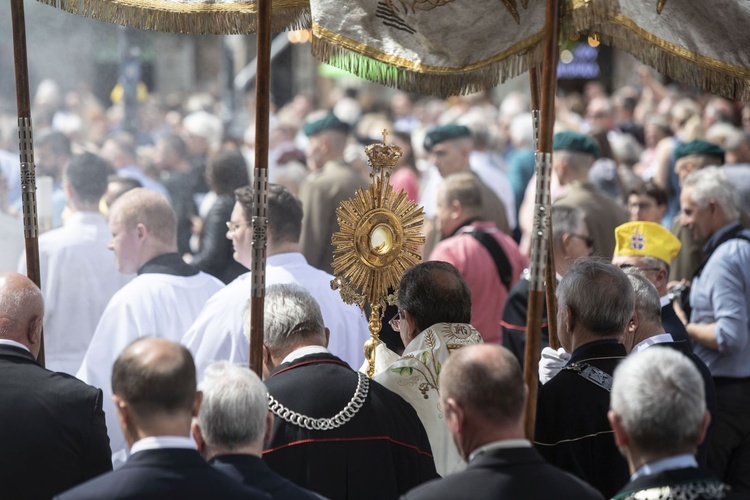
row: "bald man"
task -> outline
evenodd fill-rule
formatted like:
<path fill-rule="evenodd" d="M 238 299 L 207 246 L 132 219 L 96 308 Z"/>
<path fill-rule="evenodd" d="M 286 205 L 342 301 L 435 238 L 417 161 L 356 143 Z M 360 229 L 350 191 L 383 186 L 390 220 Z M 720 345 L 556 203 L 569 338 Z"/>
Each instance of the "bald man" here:
<path fill-rule="evenodd" d="M 111 470 L 110 453 L 102 408 L 102 391 L 89 386 L 69 375 L 46 370 L 37 364 L 36 359 L 39 353 L 44 306 L 41 292 L 31 280 L 17 273 L 1 273 L 0 279 L 0 393 L 0 497 L 7 499 L 47 499 L 81 482 Z"/>
<path fill-rule="evenodd" d="M 113 296 L 103 313 L 77 375 L 82 380 L 105 390 L 104 406 L 115 466 L 123 461 L 126 455 L 125 441 L 119 428 L 111 401 L 110 384 L 110 372 L 115 359 L 129 343 L 140 337 L 153 336 L 178 341 L 196 318 L 208 299 L 224 285 L 220 281 L 185 263 L 177 253 L 175 214 L 166 198 L 150 190 L 138 188 L 124 194 L 111 206 L 109 226 L 112 237 L 108 247 L 114 251 L 118 269 L 122 273 L 137 273 L 137 277 Z"/>
<path fill-rule="evenodd" d="M 207 499 L 247 499 L 268 498 L 262 492 L 245 486 L 211 467 L 203 460 L 190 436 L 191 420 L 197 416 L 202 400 L 202 394 L 196 390 L 195 366 L 188 350 L 178 344 L 164 339 L 148 338 L 137 340 L 130 344 L 116 360 L 112 370 L 112 387 L 118 420 L 131 448 L 131 455 L 126 464 L 117 470 L 101 476 L 61 495 L 60 499 L 129 498 L 150 499 L 172 498 Z"/>
<path fill-rule="evenodd" d="M 594 500 L 603 498 L 597 491 L 579 479 L 546 462 L 525 437 L 523 413 L 528 391 L 524 384 L 520 366 L 512 353 L 503 347 L 490 345 L 471 345 L 459 349 L 446 360 L 439 376 L 441 389 L 440 400 L 446 423 L 459 452 L 469 462 L 466 470 L 423 484 L 402 497 L 411 500 L 445 498 L 462 498 L 485 499 L 507 498 L 524 499 L 557 498 Z"/>

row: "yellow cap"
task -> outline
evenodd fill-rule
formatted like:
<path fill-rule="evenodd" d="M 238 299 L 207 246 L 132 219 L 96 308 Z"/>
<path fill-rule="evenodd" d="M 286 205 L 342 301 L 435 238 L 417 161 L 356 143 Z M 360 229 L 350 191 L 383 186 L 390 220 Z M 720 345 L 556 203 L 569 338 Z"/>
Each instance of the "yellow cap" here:
<path fill-rule="evenodd" d="M 681 242 L 667 229 L 657 223 L 642 221 L 635 221 L 620 225 L 615 230 L 616 247 L 614 255 L 654 257 L 663 261 L 668 265 L 681 249 Z"/>

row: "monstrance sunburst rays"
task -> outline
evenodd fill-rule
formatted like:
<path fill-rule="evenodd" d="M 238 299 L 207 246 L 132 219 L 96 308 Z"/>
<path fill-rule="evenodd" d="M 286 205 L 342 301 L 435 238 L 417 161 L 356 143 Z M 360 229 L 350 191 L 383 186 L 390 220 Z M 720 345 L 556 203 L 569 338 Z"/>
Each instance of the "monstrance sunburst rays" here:
<path fill-rule="evenodd" d="M 390 172 L 402 154 L 399 147 L 385 145 L 385 130 L 383 143 L 367 146 L 366 151 L 372 169 L 370 186 L 366 189 L 360 188 L 352 199 L 343 201 L 336 212 L 340 230 L 333 235 L 332 241 L 335 248 L 333 264 L 335 278 L 331 284 L 334 289 L 339 288 L 343 301 L 364 308 L 368 302 L 372 309 L 369 325 L 371 336 L 365 346 L 365 352 L 369 365 L 368 375 L 373 376 L 375 347 L 380 343 L 379 337 L 382 315 L 387 304 L 395 303 L 395 295 L 388 291 L 395 290 L 404 270 L 420 261 L 419 247 L 425 242 L 421 232 L 424 216 L 423 209 L 408 199 L 404 191 L 395 192 L 389 182 Z"/>

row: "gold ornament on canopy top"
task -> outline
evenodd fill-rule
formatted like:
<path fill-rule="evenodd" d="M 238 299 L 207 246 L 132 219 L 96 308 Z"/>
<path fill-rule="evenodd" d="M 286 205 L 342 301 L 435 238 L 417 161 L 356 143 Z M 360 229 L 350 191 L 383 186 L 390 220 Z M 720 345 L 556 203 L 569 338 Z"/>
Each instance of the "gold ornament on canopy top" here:
<path fill-rule="evenodd" d="M 348 304 L 356 304 L 363 310 L 368 302 L 372 310 L 369 323 L 371 337 L 364 345 L 365 355 L 369 365 L 368 376 L 374 376 L 375 358 L 375 349 L 380 342 L 379 335 L 382 324 L 382 316 L 387 304 L 394 304 L 397 296 L 389 290 L 395 290 L 405 269 L 421 261 L 419 250 L 425 239 L 421 232 L 424 219 L 424 210 L 408 199 L 404 191 L 395 192 L 389 181 L 391 172 L 402 154 L 400 147 L 386 145 L 387 131 L 383 130 L 383 143 L 370 145 L 365 148 L 369 165 L 372 169 L 370 186 L 366 189 L 359 188 L 352 199 L 343 201 L 336 212 L 340 230 L 332 235 L 332 242 L 335 248 L 333 264 L 335 279 L 330 283 L 333 289 L 339 289 L 342 299 Z"/>

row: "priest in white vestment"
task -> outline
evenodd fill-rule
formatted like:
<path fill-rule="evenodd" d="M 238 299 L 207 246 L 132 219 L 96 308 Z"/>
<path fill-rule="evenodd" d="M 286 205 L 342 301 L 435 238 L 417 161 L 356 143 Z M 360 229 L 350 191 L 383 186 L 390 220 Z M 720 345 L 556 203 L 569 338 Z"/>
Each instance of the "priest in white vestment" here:
<path fill-rule="evenodd" d="M 364 359 L 363 344 L 370 337 L 366 319 L 357 307 L 343 302 L 338 291 L 332 290 L 330 284 L 333 276 L 309 265 L 299 250 L 299 241 L 303 211 L 300 201 L 282 185 L 268 184 L 268 212 L 266 285 L 296 283 L 306 289 L 320 305 L 325 325 L 330 329 L 329 351 L 353 367 L 358 367 Z M 182 343 L 193 353 L 199 381 L 205 368 L 216 361 L 225 360 L 246 366 L 249 359 L 249 342 L 243 331 L 243 314 L 250 298 L 251 284 L 250 272 L 236 279 L 210 299 L 197 319 L 184 336 Z M 235 259 L 247 267 L 251 266 L 252 246 L 252 190 L 249 186 L 236 191 L 237 201 L 231 216 L 227 237 L 233 241 Z"/>
<path fill-rule="evenodd" d="M 107 248 L 110 236 L 106 219 L 99 211 L 99 202 L 107 187 L 107 180 L 113 168 L 103 159 L 93 153 L 84 153 L 73 158 L 63 170 L 63 185 L 70 214 L 61 227 L 44 233 L 39 237 L 39 255 L 41 286 L 45 302 L 44 321 L 44 339 L 45 365 L 49 370 L 63 372 L 73 375 L 78 371 L 98 323 L 109 301 L 116 292 L 132 279 L 133 275 L 118 273 L 114 254 Z M 26 257 L 24 253 L 18 264 L 18 272 L 26 275 Z"/>
<path fill-rule="evenodd" d="M 398 316 L 391 321 L 393 328 L 399 332 L 406 347 L 400 358 L 381 343 L 376 350 L 376 359 L 396 359 L 386 367 L 376 363 L 375 380 L 401 396 L 414 407 L 428 435 L 437 471 L 442 476 L 465 469 L 466 464 L 459 454 L 446 424 L 440 403 L 439 372 L 451 352 L 462 347 L 483 342 L 480 333 L 469 324 L 471 317 L 471 299 L 468 287 L 456 268 L 449 263 L 438 261 L 431 261 L 418 264 L 406 270 L 401 279 L 398 291 Z"/>
<path fill-rule="evenodd" d="M 177 253 L 176 240 L 176 217 L 167 199 L 152 190 L 137 188 L 122 195 L 111 207 L 109 225 L 112 237 L 109 247 L 114 250 L 118 269 L 122 273 L 138 272 L 135 278 L 112 297 L 99 322 L 93 338 L 77 375 L 79 379 L 104 390 L 104 408 L 115 468 L 127 458 L 127 445 L 120 429 L 112 399 L 110 378 L 114 361 L 127 345 L 138 338 L 150 336 L 179 341 L 183 333 L 196 318 L 208 299 L 224 286 L 219 280 L 185 263 Z"/>

